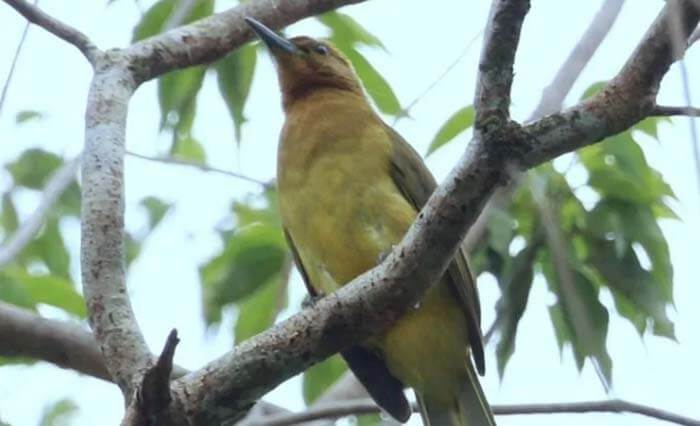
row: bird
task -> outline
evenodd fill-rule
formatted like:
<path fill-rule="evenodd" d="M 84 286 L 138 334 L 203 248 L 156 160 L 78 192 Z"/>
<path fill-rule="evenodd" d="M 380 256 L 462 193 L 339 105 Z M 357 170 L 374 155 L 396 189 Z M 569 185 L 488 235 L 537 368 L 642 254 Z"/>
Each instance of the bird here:
<path fill-rule="evenodd" d="M 346 57 L 329 42 L 305 36 L 285 38 L 253 18 L 244 17 L 252 31 L 267 47 L 276 66 L 285 120 L 281 132 L 277 158 L 278 205 L 285 236 L 310 296 L 318 298 L 331 293 L 379 263 L 402 238 L 438 184 L 417 152 L 374 111 L 352 66 Z M 464 249 L 460 248 L 443 277 L 427 291 L 420 304 L 412 308 L 385 331 L 341 352 L 342 357 L 376 403 L 399 422 L 406 422 L 411 415 L 411 407 L 404 393 L 404 387 L 412 387 L 425 426 L 493 426 L 495 421 L 469 356 L 471 352 L 477 372 L 484 374 L 484 359 L 478 295 Z"/>

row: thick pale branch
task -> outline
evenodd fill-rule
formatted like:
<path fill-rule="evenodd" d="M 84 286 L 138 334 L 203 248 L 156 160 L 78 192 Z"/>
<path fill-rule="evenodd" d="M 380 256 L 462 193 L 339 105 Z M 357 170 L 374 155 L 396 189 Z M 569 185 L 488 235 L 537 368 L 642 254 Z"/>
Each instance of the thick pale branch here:
<path fill-rule="evenodd" d="M 656 408 L 617 399 L 610 400 L 540 404 L 495 405 L 491 407 L 495 415 L 522 415 L 545 414 L 584 413 L 608 412 L 613 413 L 633 413 L 682 425 L 693 426 L 700 426 L 700 421 Z M 319 419 L 334 419 L 352 415 L 375 414 L 381 411 L 372 400 L 367 399 L 342 401 L 316 407 L 300 413 L 270 415 L 257 423 L 247 423 L 246 426 L 282 426 L 295 425 Z"/>
<path fill-rule="evenodd" d="M 282 28 L 303 18 L 319 14 L 346 5 L 361 2 L 365 0 L 314 0 L 298 1 L 276 0 L 263 0 L 243 3 L 227 11 L 213 15 L 186 26 L 180 27 L 130 46 L 124 51 L 130 58 L 132 71 L 138 84 L 173 70 L 214 61 L 252 38 L 251 29 L 242 19 L 246 16 L 251 16 L 273 29 Z"/>
<path fill-rule="evenodd" d="M 41 199 L 35 211 L 23 222 L 15 233 L 11 235 L 0 249 L 0 269 L 12 261 L 36 235 L 39 231 L 46 217 L 55 203 L 75 178 L 78 169 L 80 164 L 80 157 L 68 161 L 54 173 L 47 183 L 43 191 Z"/>
<path fill-rule="evenodd" d="M 91 376 L 106 380 L 112 380 L 103 363 L 102 355 L 92 335 L 81 327 L 67 322 L 47 319 L 28 311 L 0 301 L 0 355 L 8 357 L 22 357 L 43 360 L 64 368 L 72 369 Z"/>
<path fill-rule="evenodd" d="M 88 97 L 86 116 L 86 143 L 83 155 L 82 176 L 81 257 L 83 288 L 89 314 L 90 325 L 104 355 L 107 368 L 127 399 L 141 380 L 141 376 L 150 365 L 151 355 L 135 319 L 126 289 L 123 246 L 124 208 L 123 165 L 125 132 L 128 101 L 136 86 L 122 63 L 123 58 L 117 54 L 108 52 L 95 66 L 96 71 Z"/>
<path fill-rule="evenodd" d="M 510 94 L 513 77 L 513 66 L 523 20 L 530 6 L 530 0 L 493 0 L 487 24 L 480 60 L 474 103 L 476 113 L 474 129 L 476 133 L 490 123 L 492 118 L 497 118 L 493 124 L 504 122 L 509 118 Z"/>
<path fill-rule="evenodd" d="M 98 54 L 100 53 L 99 49 L 95 46 L 85 34 L 45 13 L 37 7 L 23 0 L 3 0 L 9 5 L 15 9 L 29 21 L 37 25 L 79 49 L 89 62 L 94 65 Z"/>

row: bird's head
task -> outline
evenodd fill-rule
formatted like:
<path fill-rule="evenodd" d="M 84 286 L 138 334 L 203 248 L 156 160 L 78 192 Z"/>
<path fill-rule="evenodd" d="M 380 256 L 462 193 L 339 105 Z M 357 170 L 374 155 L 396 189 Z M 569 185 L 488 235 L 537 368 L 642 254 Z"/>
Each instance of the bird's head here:
<path fill-rule="evenodd" d="M 349 91 L 362 95 L 362 90 L 358 79 L 348 60 L 330 43 L 303 36 L 287 39 L 279 35 L 261 23 L 247 16 L 245 20 L 259 38 L 265 43 L 272 55 L 276 64 L 285 107 L 315 90 L 326 88 L 335 88 Z"/>

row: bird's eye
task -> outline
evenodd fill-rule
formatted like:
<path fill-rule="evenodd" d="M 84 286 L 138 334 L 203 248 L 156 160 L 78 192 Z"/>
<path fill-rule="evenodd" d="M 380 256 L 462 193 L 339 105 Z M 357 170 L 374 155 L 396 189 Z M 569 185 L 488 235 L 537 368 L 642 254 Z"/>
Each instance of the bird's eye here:
<path fill-rule="evenodd" d="M 316 45 L 313 50 L 317 53 L 322 55 L 326 55 L 330 52 L 329 51 L 328 47 L 322 44 L 318 44 L 320 45 Z"/>

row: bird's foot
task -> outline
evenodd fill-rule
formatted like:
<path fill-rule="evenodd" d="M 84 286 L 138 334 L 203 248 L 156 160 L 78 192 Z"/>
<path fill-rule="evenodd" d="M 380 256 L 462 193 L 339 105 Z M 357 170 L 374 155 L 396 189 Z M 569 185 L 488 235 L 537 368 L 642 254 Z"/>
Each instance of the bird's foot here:
<path fill-rule="evenodd" d="M 381 264 L 388 256 L 394 249 L 397 246 L 393 245 L 391 247 L 386 249 L 381 252 L 380 253 L 377 259 L 377 264 Z"/>
<path fill-rule="evenodd" d="M 302 301 L 301 305 L 303 309 L 310 308 L 314 307 L 318 301 L 324 297 L 324 294 L 320 293 L 316 295 L 307 294 Z"/>

